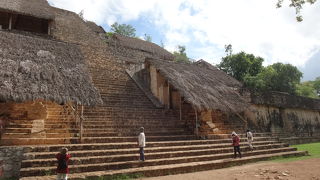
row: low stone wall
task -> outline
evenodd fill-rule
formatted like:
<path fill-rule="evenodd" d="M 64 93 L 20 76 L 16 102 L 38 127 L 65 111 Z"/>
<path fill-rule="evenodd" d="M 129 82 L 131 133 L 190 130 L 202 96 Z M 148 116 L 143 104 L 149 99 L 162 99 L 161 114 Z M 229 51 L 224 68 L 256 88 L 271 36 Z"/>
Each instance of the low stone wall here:
<path fill-rule="evenodd" d="M 252 104 L 250 108 L 244 113 L 248 121 L 249 127 L 254 130 L 259 131 L 277 133 L 286 133 L 296 137 L 311 137 L 320 135 L 320 100 L 307 98 L 280 93 L 273 92 L 269 94 L 258 95 L 260 96 L 254 95 L 252 97 Z"/>
<path fill-rule="evenodd" d="M 23 155 L 27 150 L 26 148 L 22 147 L 0 147 L 0 179 L 3 178 L 18 178 L 20 174 L 21 163 L 24 157 Z"/>
<path fill-rule="evenodd" d="M 280 143 L 281 142 L 286 143 L 290 145 L 300 144 L 304 144 L 313 143 L 320 142 L 320 136 L 316 136 L 318 137 L 295 137 L 279 138 Z"/>

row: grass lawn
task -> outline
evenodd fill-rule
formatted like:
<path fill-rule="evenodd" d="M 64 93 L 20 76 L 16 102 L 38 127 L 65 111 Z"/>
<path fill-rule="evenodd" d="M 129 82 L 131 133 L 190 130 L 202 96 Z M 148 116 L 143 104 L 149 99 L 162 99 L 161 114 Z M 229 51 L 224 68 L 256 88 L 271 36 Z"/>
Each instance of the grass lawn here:
<path fill-rule="evenodd" d="M 308 151 L 309 155 L 309 156 L 296 157 L 284 158 L 278 158 L 271 161 L 280 162 L 288 162 L 292 161 L 303 160 L 313 158 L 320 158 L 320 143 L 310 143 L 312 144 L 307 144 L 293 145 L 289 147 L 295 147 L 299 150 L 297 151 Z"/>

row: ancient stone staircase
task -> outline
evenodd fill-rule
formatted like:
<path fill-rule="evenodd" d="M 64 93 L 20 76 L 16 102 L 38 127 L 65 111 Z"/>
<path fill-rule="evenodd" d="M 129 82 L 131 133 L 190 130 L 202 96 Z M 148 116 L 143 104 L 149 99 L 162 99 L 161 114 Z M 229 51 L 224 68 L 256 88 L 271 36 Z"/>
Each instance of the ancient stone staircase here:
<path fill-rule="evenodd" d="M 77 179 L 92 178 L 100 176 L 109 176 L 119 174 L 140 174 L 144 176 L 154 176 L 190 172 L 201 170 L 213 169 L 226 167 L 232 165 L 264 160 L 278 156 L 298 156 L 305 155 L 305 152 L 297 152 L 295 148 L 287 147 L 287 145 L 278 142 L 267 134 L 255 134 L 256 138 L 254 143 L 255 149 L 252 153 L 245 145 L 242 148 L 243 158 L 239 159 L 233 159 L 232 148 L 230 145 L 230 139 L 200 140 L 173 140 L 167 141 L 149 140 L 145 149 L 146 157 L 146 162 L 139 162 L 136 142 L 131 141 L 112 143 L 99 143 L 75 145 L 59 145 L 41 146 L 29 148 L 29 152 L 24 155 L 28 160 L 23 161 L 21 167 L 21 179 L 53 179 L 56 177 L 49 174 L 54 174 L 56 166 L 55 154 L 62 147 L 68 147 L 72 156 L 70 163 L 70 179 Z"/>
<path fill-rule="evenodd" d="M 94 81 L 101 93 L 105 103 L 103 106 L 93 107 L 86 107 L 84 110 L 83 135 L 82 144 L 52 145 L 29 147 L 21 166 L 21 179 L 25 180 L 32 179 L 55 179 L 55 173 L 56 163 L 55 154 L 63 147 L 67 147 L 72 157 L 70 163 L 70 179 L 98 178 L 100 176 L 109 176 L 121 174 L 138 174 L 144 176 L 156 176 L 227 167 L 232 165 L 258 161 L 267 159 L 278 156 L 300 156 L 305 155 L 305 152 L 299 152 L 294 148 L 289 147 L 285 144 L 278 142 L 276 138 L 267 133 L 255 133 L 255 149 L 252 153 L 246 145 L 242 145 L 243 159 L 233 159 L 233 149 L 231 145 L 229 132 L 226 134 L 215 134 L 208 137 L 213 139 L 199 140 L 187 129 L 185 124 L 178 119 L 174 111 L 156 108 L 144 95 L 135 84 L 131 82 L 130 77 L 124 73 L 96 69 L 92 72 Z M 137 142 L 138 127 L 145 126 L 147 146 L 145 149 L 146 161 L 142 162 L 138 161 L 138 153 Z M 243 144 L 244 142 L 244 135 L 241 134 Z M 118 80 L 113 77 L 116 73 Z"/>
<path fill-rule="evenodd" d="M 40 119 L 28 119 L 26 114 L 28 113 L 23 108 L 16 108 L 12 114 L 15 114 L 16 118 L 8 121 L 6 128 L 1 140 L 1 145 L 19 145 L 42 144 L 53 144 L 74 143 L 78 141 L 79 128 L 76 124 L 75 120 L 71 111 L 66 111 L 65 107 L 52 103 L 46 102 L 45 105 L 47 114 L 46 118 Z"/>

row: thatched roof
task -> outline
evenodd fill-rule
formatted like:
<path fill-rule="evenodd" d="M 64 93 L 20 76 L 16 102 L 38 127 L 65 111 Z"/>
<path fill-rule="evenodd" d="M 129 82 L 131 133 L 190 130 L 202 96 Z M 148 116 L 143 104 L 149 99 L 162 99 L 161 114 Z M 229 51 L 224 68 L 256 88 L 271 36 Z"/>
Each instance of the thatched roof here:
<path fill-rule="evenodd" d="M 50 11 L 50 7 L 47 1 L 45 0 L 1 0 L 0 3 L 0 10 L 20 14 L 37 17 L 39 18 L 51 20 L 54 19 L 54 14 Z"/>
<path fill-rule="evenodd" d="M 82 54 L 78 46 L 72 44 L 36 37 L 0 31 L 0 100 L 5 102 L 10 101 L 19 102 L 31 100 L 42 99 L 54 101 L 60 104 L 65 103 L 70 101 L 85 105 L 91 105 L 100 104 L 101 100 L 100 96 L 97 90 L 93 85 L 90 77 Z"/>
<path fill-rule="evenodd" d="M 91 21 L 86 21 L 87 26 L 93 31 L 98 34 L 105 34 L 106 33 L 104 29 L 100 26 L 99 26 L 95 23 Z"/>
<path fill-rule="evenodd" d="M 103 41 L 101 39 L 98 35 L 91 30 L 84 20 L 80 18 L 78 14 L 65 10 L 53 7 L 52 6 L 51 10 L 55 15 L 54 31 L 53 29 L 52 34 L 56 39 L 63 41 L 77 44 L 99 48 L 106 46 L 106 43 Z"/>
<path fill-rule="evenodd" d="M 240 95 L 238 91 L 242 86 L 242 84 L 222 71 L 219 70 L 212 65 L 208 66 L 202 62 L 192 64 L 182 63 L 152 59 L 147 59 L 146 61 L 155 67 L 159 72 L 163 76 L 164 76 L 173 87 L 178 90 L 185 99 L 188 102 L 198 109 L 200 110 L 207 109 L 218 109 L 222 111 L 229 112 L 238 112 L 242 111 L 249 106 L 248 102 Z"/>
<path fill-rule="evenodd" d="M 173 60 L 174 58 L 172 54 L 163 48 L 154 43 L 146 41 L 136 38 L 129 37 L 118 34 L 114 34 L 111 38 L 117 46 L 119 45 L 125 47 L 137 50 L 148 52 L 155 55 L 160 58 L 163 59 L 169 60 Z"/>

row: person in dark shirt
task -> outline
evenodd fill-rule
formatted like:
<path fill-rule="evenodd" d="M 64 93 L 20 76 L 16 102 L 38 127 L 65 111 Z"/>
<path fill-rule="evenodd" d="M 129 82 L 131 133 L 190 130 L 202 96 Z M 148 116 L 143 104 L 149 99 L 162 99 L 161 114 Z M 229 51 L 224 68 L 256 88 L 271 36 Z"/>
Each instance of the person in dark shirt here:
<path fill-rule="evenodd" d="M 237 156 L 237 151 L 239 154 L 240 159 L 242 156 L 241 157 L 240 146 L 240 139 L 238 135 L 234 132 L 232 132 L 232 144 L 234 148 L 234 158 L 238 157 Z"/>
<path fill-rule="evenodd" d="M 66 148 L 62 148 L 60 153 L 57 154 L 56 157 L 58 161 L 57 172 L 57 180 L 67 180 L 67 175 L 69 172 L 68 163 L 71 156 L 72 155 L 68 154 L 68 149 Z"/>

